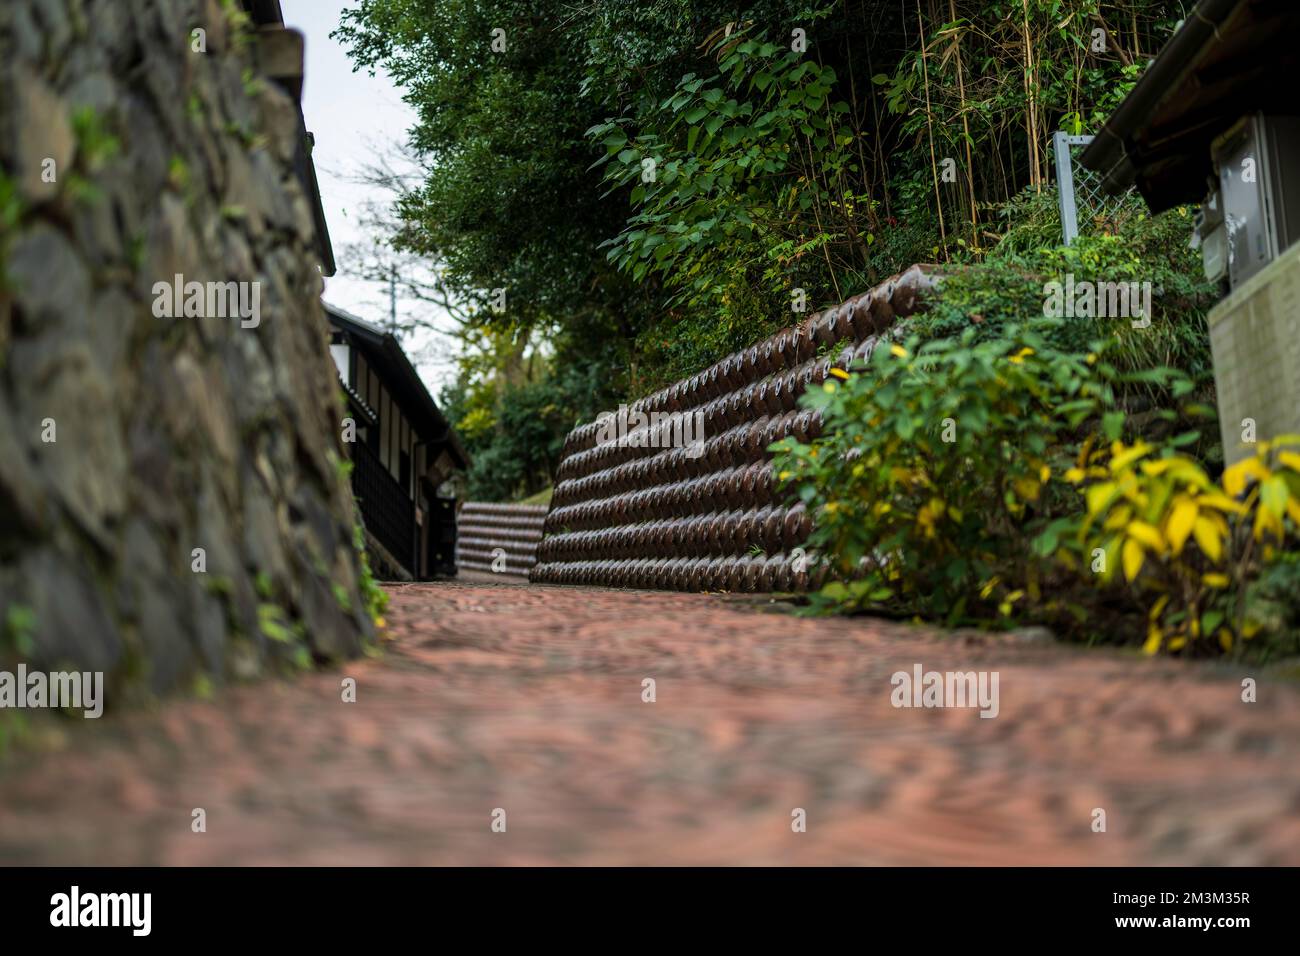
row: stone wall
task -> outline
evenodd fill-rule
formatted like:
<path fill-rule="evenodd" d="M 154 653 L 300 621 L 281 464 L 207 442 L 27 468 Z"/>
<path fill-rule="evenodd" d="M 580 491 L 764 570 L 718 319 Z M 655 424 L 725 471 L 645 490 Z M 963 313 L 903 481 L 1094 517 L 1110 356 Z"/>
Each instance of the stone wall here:
<path fill-rule="evenodd" d="M 5 0 L 0 6 L 0 608 L 0 662 L 22 655 L 38 666 L 72 665 L 109 672 L 109 691 L 185 689 L 201 672 L 217 679 L 255 674 L 282 660 L 297 665 L 355 654 L 371 630 L 360 596 L 352 500 L 340 461 L 338 382 L 327 348 L 311 208 L 291 165 L 301 138 L 296 102 L 255 70 L 256 45 L 235 4 L 209 0 Z M 156 284 L 180 274 L 187 281 L 260 283 L 260 323 L 223 316 L 156 318 Z M 194 29 L 203 28 L 206 52 L 195 52 Z"/>

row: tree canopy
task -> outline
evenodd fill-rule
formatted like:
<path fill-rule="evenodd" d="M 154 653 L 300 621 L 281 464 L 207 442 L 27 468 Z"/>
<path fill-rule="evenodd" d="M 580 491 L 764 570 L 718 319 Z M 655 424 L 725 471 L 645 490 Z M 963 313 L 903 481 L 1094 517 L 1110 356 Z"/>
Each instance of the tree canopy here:
<path fill-rule="evenodd" d="M 359 67 L 389 70 L 418 114 L 410 141 L 423 166 L 424 181 L 402 193 L 390 242 L 437 264 L 448 294 L 471 308 L 460 379 L 444 398 L 477 459 L 470 493 L 507 499 L 548 485 L 564 432 L 578 420 L 695 370 L 798 316 L 844 298 L 913 262 L 978 260 L 1010 233 L 1007 211 L 1051 220 L 1053 203 L 1033 200 L 1050 187 L 1048 142 L 1053 131 L 1094 132 L 1176 26 L 1184 4 L 1151 0 L 765 0 L 749 4 L 680 0 L 604 0 L 580 5 L 502 0 L 356 0 L 337 31 Z"/>

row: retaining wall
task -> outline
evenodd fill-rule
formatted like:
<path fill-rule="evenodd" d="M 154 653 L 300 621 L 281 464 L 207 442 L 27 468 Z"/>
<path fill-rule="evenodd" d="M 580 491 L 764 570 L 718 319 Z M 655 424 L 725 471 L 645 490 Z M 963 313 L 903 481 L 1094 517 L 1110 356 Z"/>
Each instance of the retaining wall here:
<path fill-rule="evenodd" d="M 810 385 L 820 385 L 835 367 L 845 368 L 867 359 L 901 319 L 921 310 L 937 279 L 931 267 L 915 266 L 871 289 L 630 405 L 623 416 L 580 425 L 567 436 L 543 539 L 529 579 L 535 583 L 584 584 L 687 590 L 798 591 L 817 585 L 819 565 L 801 549 L 813 526 L 806 508 L 778 491 L 767 446 L 791 434 L 803 442 L 819 435 L 821 424 L 818 412 L 797 408 L 797 400 Z M 680 447 L 682 437 L 699 438 L 694 446 Z"/>
<path fill-rule="evenodd" d="M 457 570 L 499 574 L 508 578 L 526 578 L 537 559 L 537 549 L 542 538 L 543 524 L 548 508 L 544 505 L 503 504 L 480 502 L 465 502 L 460 511 L 457 524 Z"/>
<path fill-rule="evenodd" d="M 219 683 L 232 673 L 245 677 L 271 663 L 356 656 L 373 627 L 363 609 L 351 489 L 337 465 L 343 454 L 337 379 L 321 304 L 320 245 L 300 168 L 307 145 L 289 76 L 302 60 L 271 55 L 295 50 L 291 31 L 252 28 L 219 0 L 3 0 L 0 4 L 0 183 L 13 186 L 12 218 L 0 226 L 0 614 L 23 639 L 16 650 L 0 634 L 0 670 L 22 656 L 31 668 L 105 671 L 110 702 L 146 683 L 154 691 L 191 687 L 200 673 Z M 245 283 L 261 292 L 257 324 L 219 315 L 179 315 L 155 286 L 170 288 L 179 274 L 186 283 Z M 271 604 L 303 642 L 267 639 L 264 612 Z M 192 36 L 206 30 L 206 49 L 195 50 Z"/>

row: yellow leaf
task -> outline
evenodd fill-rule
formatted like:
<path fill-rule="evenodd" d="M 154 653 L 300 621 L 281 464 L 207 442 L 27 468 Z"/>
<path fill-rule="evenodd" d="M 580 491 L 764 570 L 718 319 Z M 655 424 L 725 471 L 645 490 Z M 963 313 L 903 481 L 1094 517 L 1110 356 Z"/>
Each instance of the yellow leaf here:
<path fill-rule="evenodd" d="M 1225 574 L 1218 572 L 1210 572 L 1203 575 L 1202 579 L 1203 583 L 1212 588 L 1223 589 L 1229 587 L 1230 583 L 1230 578 Z"/>
<path fill-rule="evenodd" d="M 890 353 L 894 356 L 900 358 L 905 358 L 909 356 L 907 350 L 898 344 L 891 345 Z"/>
<path fill-rule="evenodd" d="M 1262 540 L 1265 534 L 1271 532 L 1280 540 L 1284 534 L 1284 530 L 1281 520 L 1268 508 L 1259 506 L 1256 510 L 1253 534 L 1256 541 Z"/>
<path fill-rule="evenodd" d="M 1037 481 L 1031 478 L 1023 477 L 1012 481 L 1013 488 L 1019 498 L 1025 501 L 1035 501 L 1038 499 L 1040 487 Z"/>
<path fill-rule="evenodd" d="M 1072 467 L 1065 472 L 1064 476 L 1066 481 L 1073 484 L 1077 484 L 1083 480 L 1085 476 L 1084 471 L 1077 467 Z"/>
<path fill-rule="evenodd" d="M 1095 441 L 1096 435 L 1091 433 L 1085 440 L 1076 459 L 1076 463 L 1081 469 L 1089 460 L 1089 456 L 1092 451 L 1092 447 Z"/>
<path fill-rule="evenodd" d="M 1168 470 L 1175 465 L 1176 459 L 1168 458 L 1145 462 L 1141 466 L 1142 471 L 1149 476 L 1158 476 Z"/>
<path fill-rule="evenodd" d="M 1177 651 L 1182 649 L 1186 643 L 1186 637 L 1179 636 L 1170 640 L 1169 647 L 1169 651 Z"/>
<path fill-rule="evenodd" d="M 1245 490 L 1247 478 L 1252 477 L 1262 481 L 1269 476 L 1269 472 L 1257 458 L 1246 458 L 1225 469 L 1222 478 L 1222 482 L 1224 489 L 1229 496 L 1234 498 L 1238 496 Z"/>
<path fill-rule="evenodd" d="M 1300 472 L 1300 453 L 1286 451 L 1278 453 L 1277 458 L 1279 462 L 1294 471 Z"/>
<path fill-rule="evenodd" d="M 843 370 L 838 368 L 830 368 L 830 374 L 843 380 L 847 380 L 849 378 L 849 374 Z"/>
<path fill-rule="evenodd" d="M 1162 642 L 1163 634 L 1160 628 L 1153 623 L 1149 630 L 1147 639 L 1144 644 L 1143 649 L 1144 653 L 1150 656 L 1158 652 Z"/>
<path fill-rule="evenodd" d="M 1158 620 L 1160 615 L 1169 602 L 1170 596 L 1167 594 L 1161 596 L 1149 611 L 1149 620 L 1153 622 Z"/>
<path fill-rule="evenodd" d="M 1102 580 L 1109 583 L 1120 569 L 1121 563 L 1121 553 L 1123 540 L 1121 535 L 1117 534 L 1110 537 L 1106 543 L 1104 550 L 1104 556 L 1105 566 L 1102 575 Z"/>
<path fill-rule="evenodd" d="M 1202 470 L 1191 460 L 1181 457 L 1170 457 L 1142 463 L 1141 468 L 1144 474 L 1154 477 L 1168 473 L 1177 480 L 1188 483 L 1202 489 L 1208 489 L 1212 487 L 1211 483 Z"/>
<path fill-rule="evenodd" d="M 1143 563 L 1144 555 L 1141 545 L 1131 538 L 1125 541 L 1122 550 L 1122 562 L 1126 579 L 1131 582 L 1135 579 L 1139 572 Z"/>
<path fill-rule="evenodd" d="M 1233 638 L 1231 632 L 1225 628 L 1221 628 L 1217 634 L 1220 645 L 1224 652 L 1231 652 L 1233 644 Z"/>
<path fill-rule="evenodd" d="M 1045 464 L 1041 466 L 1039 473 L 1039 478 L 1040 482 L 1045 483 L 1049 480 L 1051 473 L 1051 468 Z"/>
<path fill-rule="evenodd" d="M 1173 555 L 1179 555 L 1187 538 L 1191 532 L 1198 512 L 1197 504 L 1189 498 L 1180 496 L 1175 502 L 1166 525 L 1166 530 Z"/>
<path fill-rule="evenodd" d="M 1145 522 L 1136 520 L 1127 525 L 1126 532 L 1130 539 L 1135 539 L 1153 551 L 1160 552 L 1164 550 L 1165 543 L 1158 529 Z"/>
<path fill-rule="evenodd" d="M 1102 526 L 1107 530 L 1114 530 L 1126 527 L 1132 517 L 1132 509 L 1126 505 L 1122 505 L 1113 510 Z"/>
<path fill-rule="evenodd" d="M 1089 515 L 1095 515 L 1107 508 L 1112 500 L 1117 488 L 1115 482 L 1100 482 L 1087 488 L 1085 494 Z"/>
<path fill-rule="evenodd" d="M 1193 527 L 1193 534 L 1198 545 L 1204 554 L 1212 561 L 1218 562 L 1222 554 L 1222 539 L 1219 528 L 1208 517 L 1198 516 L 1195 520 Z"/>
<path fill-rule="evenodd" d="M 1133 446 L 1125 450 L 1117 451 L 1113 456 L 1109 466 L 1112 474 L 1119 472 L 1134 462 L 1148 454 L 1153 450 L 1153 446 L 1140 441 Z M 1115 446 L 1124 447 L 1116 441 Z"/>
<path fill-rule="evenodd" d="M 1294 523 L 1300 527 L 1300 502 L 1293 498 L 1289 498 L 1286 504 L 1286 512 Z"/>
<path fill-rule="evenodd" d="M 1232 513 L 1241 513 L 1245 507 L 1239 502 L 1220 493 L 1211 492 L 1199 495 L 1196 500 L 1199 506 L 1208 506 Z"/>
<path fill-rule="evenodd" d="M 1286 505 L 1290 498 L 1289 488 L 1282 475 L 1273 475 L 1263 481 L 1260 487 L 1260 505 L 1269 510 L 1274 517 L 1280 520 L 1286 512 Z"/>

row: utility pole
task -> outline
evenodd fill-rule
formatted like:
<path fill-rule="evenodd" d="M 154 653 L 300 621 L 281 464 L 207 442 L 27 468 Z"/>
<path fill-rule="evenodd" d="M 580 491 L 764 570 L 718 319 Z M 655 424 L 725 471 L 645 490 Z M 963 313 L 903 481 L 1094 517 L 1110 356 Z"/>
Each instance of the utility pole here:
<path fill-rule="evenodd" d="M 397 324 L 396 278 L 396 270 L 395 266 L 390 266 L 389 288 L 390 306 L 390 326 L 395 331 Z"/>

